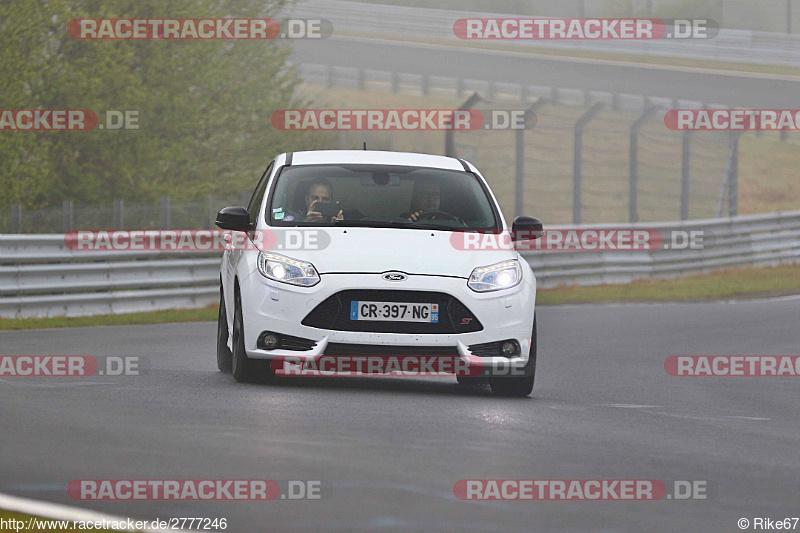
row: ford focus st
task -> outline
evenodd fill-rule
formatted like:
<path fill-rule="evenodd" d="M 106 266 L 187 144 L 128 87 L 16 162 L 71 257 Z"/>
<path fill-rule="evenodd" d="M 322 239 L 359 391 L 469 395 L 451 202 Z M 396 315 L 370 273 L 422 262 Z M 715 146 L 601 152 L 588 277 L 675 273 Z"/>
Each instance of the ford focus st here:
<path fill-rule="evenodd" d="M 449 357 L 462 364 L 453 372 L 464 386 L 488 382 L 496 395 L 525 396 L 533 390 L 536 362 L 535 275 L 512 244 L 522 236 L 538 238 L 542 223 L 531 217 L 518 217 L 509 229 L 496 200 L 477 168 L 463 160 L 440 156 L 376 151 L 313 151 L 282 154 L 269 164 L 246 207 L 228 207 L 219 212 L 216 225 L 232 233 L 225 238 L 244 242 L 225 251 L 221 264 L 217 359 L 220 371 L 231 371 L 238 382 L 273 376 L 282 361 L 301 361 L 301 366 L 325 358 L 413 356 Z M 486 236 L 509 238 L 511 246 L 479 246 Z"/>

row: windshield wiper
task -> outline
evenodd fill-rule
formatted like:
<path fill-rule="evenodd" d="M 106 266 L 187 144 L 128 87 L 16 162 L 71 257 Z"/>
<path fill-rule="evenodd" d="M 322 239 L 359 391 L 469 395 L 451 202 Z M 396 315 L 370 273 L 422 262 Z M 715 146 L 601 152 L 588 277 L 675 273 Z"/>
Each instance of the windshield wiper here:
<path fill-rule="evenodd" d="M 381 221 L 359 220 L 337 220 L 333 222 L 336 226 L 351 227 L 367 227 L 390 228 L 407 228 L 411 226 L 412 222 L 390 221 Z"/>
<path fill-rule="evenodd" d="M 333 222 L 336 226 L 349 227 L 395 228 L 421 230 L 429 230 L 452 231 L 463 229 L 458 227 L 445 226 L 434 224 L 422 224 L 418 222 L 404 221 L 346 220 L 338 220 Z"/>

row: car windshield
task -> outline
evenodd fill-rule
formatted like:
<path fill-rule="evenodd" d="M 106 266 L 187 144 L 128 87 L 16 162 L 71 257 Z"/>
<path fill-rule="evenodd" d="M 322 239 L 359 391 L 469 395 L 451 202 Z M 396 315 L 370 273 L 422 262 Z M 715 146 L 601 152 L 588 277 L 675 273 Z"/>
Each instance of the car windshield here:
<path fill-rule="evenodd" d="M 285 167 L 274 186 L 266 214 L 269 224 L 275 226 L 332 226 L 394 227 L 416 229 L 438 229 L 455 231 L 470 229 L 498 230 L 501 226 L 500 219 L 487 192 L 474 174 L 466 172 L 422 167 L 375 165 L 346 165 L 329 164 Z"/>

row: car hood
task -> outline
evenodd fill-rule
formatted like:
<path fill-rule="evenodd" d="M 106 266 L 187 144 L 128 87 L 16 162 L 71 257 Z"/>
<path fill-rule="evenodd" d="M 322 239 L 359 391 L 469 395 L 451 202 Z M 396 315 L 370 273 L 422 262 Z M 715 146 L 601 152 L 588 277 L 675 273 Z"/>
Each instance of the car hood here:
<path fill-rule="evenodd" d="M 517 258 L 517 253 L 514 249 L 463 250 L 459 243 L 463 241 L 463 234 L 446 231 L 347 227 L 349 228 L 315 228 L 311 230 L 320 244 L 316 250 L 309 245 L 297 250 L 275 249 L 276 253 L 311 262 L 320 274 L 343 273 L 381 273 L 389 271 L 397 271 L 409 274 L 425 274 L 468 278 L 474 268 Z"/>

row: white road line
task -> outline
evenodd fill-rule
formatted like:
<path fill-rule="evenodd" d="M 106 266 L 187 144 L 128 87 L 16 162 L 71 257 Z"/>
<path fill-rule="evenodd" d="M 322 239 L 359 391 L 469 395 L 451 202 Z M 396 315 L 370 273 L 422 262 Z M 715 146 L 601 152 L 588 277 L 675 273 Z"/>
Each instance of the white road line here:
<path fill-rule="evenodd" d="M 659 408 L 663 408 L 663 406 L 648 405 L 628 404 L 610 404 L 610 407 L 621 408 L 632 409 Z"/>
<path fill-rule="evenodd" d="M 60 520 L 92 522 L 100 521 L 113 522 L 127 522 L 129 518 L 119 517 L 89 510 L 30 499 L 0 493 L 0 509 L 13 512 L 31 515 L 37 517 L 55 520 Z M 134 531 L 159 532 L 168 531 L 163 529 L 150 529 L 140 530 L 118 529 L 120 531 Z"/>

